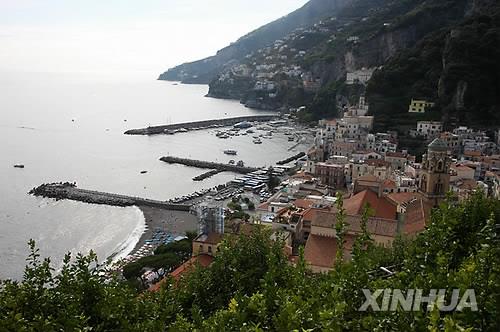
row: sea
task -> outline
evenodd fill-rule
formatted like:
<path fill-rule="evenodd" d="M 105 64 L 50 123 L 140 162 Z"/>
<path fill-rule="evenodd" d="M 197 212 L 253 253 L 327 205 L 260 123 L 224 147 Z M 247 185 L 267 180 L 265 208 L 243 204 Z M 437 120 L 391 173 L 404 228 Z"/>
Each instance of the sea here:
<path fill-rule="evenodd" d="M 251 136 L 239 136 L 225 140 L 217 138 L 213 129 L 168 135 L 146 136 L 129 136 L 123 134 L 126 130 L 154 125 L 269 113 L 246 108 L 236 101 L 207 98 L 208 85 L 186 85 L 156 80 L 155 76 L 142 73 L 51 73 L 0 72 L 0 279 L 22 279 L 28 253 L 27 241 L 34 239 L 42 257 L 50 257 L 56 272 L 66 252 L 87 254 L 92 249 L 103 262 L 110 256 L 123 257 L 133 249 L 145 228 L 144 216 L 137 207 L 121 208 L 62 200 L 58 201 L 27 195 L 30 189 L 43 183 L 66 181 L 75 182 L 82 188 L 164 200 L 184 195 L 230 181 L 237 175 L 230 173 L 222 173 L 201 182 L 191 181 L 194 176 L 201 174 L 204 170 L 178 165 L 170 165 L 159 161 L 159 157 L 168 155 L 220 162 L 227 162 L 231 159 L 243 160 L 249 166 L 268 166 L 306 149 L 305 144 L 290 150 L 295 143 L 288 142 L 286 136 L 275 135 L 272 139 L 264 140 L 262 145 L 253 144 Z M 238 150 L 238 156 L 227 156 L 222 152 L 227 149 Z M 24 169 L 14 168 L 15 163 L 25 165 Z"/>

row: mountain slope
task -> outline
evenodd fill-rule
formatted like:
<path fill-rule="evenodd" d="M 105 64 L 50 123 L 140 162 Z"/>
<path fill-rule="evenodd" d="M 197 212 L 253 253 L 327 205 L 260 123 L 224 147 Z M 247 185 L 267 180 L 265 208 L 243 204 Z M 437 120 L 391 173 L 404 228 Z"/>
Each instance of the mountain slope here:
<path fill-rule="evenodd" d="M 485 8 L 480 6 L 481 1 L 474 1 L 472 11 L 461 23 L 449 28 L 442 29 L 430 35 L 413 48 L 399 53 L 374 74 L 367 88 L 367 97 L 370 102 L 370 112 L 376 116 L 376 124 L 380 130 L 402 125 L 408 117 L 407 110 L 408 103 L 411 98 L 417 97 L 435 101 L 437 106 L 426 116 L 436 120 L 443 120 L 447 126 L 455 126 L 461 124 L 477 126 L 485 128 L 498 126 L 500 122 L 500 55 L 500 4 L 492 6 L 490 1 Z"/>
<path fill-rule="evenodd" d="M 342 84 L 346 79 L 346 73 L 358 71 L 364 67 L 374 69 L 382 65 L 401 50 L 411 47 L 428 34 L 445 26 L 450 26 L 462 19 L 470 6 L 467 0 L 436 1 L 422 0 L 353 0 L 337 12 L 334 17 L 326 18 L 306 28 L 298 29 L 276 42 L 272 46 L 260 49 L 250 57 L 233 66 L 228 66 L 210 85 L 209 95 L 213 97 L 239 99 L 249 107 L 264 109 L 270 109 L 309 106 L 308 118 L 312 120 L 325 116 L 334 116 L 336 112 L 336 96 L 340 98 L 339 105 L 355 102 L 350 89 Z M 353 89 L 363 94 L 364 87 Z"/>
<path fill-rule="evenodd" d="M 207 84 L 211 81 L 222 71 L 224 67 L 240 60 L 249 54 L 275 41 L 290 33 L 297 28 L 311 25 L 320 20 L 321 18 L 333 15 L 337 11 L 353 0 L 311 0 L 307 4 L 288 15 L 264 26 L 244 36 L 234 43 L 227 47 L 218 51 L 217 54 L 211 57 L 190 63 L 186 63 L 170 69 L 166 72 L 160 75 L 159 80 L 166 80 L 181 81 L 184 83 L 202 83 Z"/>

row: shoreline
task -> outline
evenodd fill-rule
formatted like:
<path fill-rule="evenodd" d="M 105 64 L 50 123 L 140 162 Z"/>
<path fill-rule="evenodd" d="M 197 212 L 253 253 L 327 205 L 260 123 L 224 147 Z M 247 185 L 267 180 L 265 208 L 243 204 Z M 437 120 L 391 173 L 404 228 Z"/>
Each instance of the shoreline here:
<path fill-rule="evenodd" d="M 198 231 L 198 221 L 196 216 L 188 212 L 167 210 L 148 206 L 138 205 L 138 207 L 143 214 L 146 227 L 134 248 L 127 256 L 133 255 L 146 244 L 145 241 L 152 238 L 155 229 L 159 229 L 177 236 L 184 236 L 187 231 Z"/>

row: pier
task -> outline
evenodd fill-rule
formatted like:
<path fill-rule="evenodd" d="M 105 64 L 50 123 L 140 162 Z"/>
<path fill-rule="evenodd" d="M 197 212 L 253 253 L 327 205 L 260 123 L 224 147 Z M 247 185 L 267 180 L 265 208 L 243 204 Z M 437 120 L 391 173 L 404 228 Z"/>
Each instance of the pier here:
<path fill-rule="evenodd" d="M 274 120 L 279 117 L 276 115 L 261 115 L 257 116 L 252 116 L 238 117 L 191 122 L 182 123 L 166 125 L 152 126 L 146 128 L 136 129 L 132 129 L 125 132 L 126 135 L 149 135 L 164 134 L 164 133 L 181 129 L 196 130 L 219 127 L 228 126 L 232 126 L 238 123 L 243 122 L 266 122 Z"/>
<path fill-rule="evenodd" d="M 305 152 L 301 152 L 291 157 L 284 160 L 279 161 L 275 164 L 280 165 L 284 165 L 293 161 L 301 158 L 305 156 L 306 154 Z"/>
<path fill-rule="evenodd" d="M 181 164 L 187 166 L 200 168 L 207 169 L 212 169 L 221 172 L 225 171 L 243 174 L 247 174 L 258 170 L 258 168 L 241 166 L 226 164 L 204 161 L 182 158 L 168 156 L 160 158 L 161 161 L 171 164 Z"/>
<path fill-rule="evenodd" d="M 202 181 L 215 175 L 219 174 L 222 171 L 218 170 L 212 170 L 197 176 L 193 178 L 193 181 L 198 181 L 196 182 Z"/>
<path fill-rule="evenodd" d="M 66 199 L 88 203 L 123 207 L 132 206 L 144 206 L 174 211 L 190 211 L 192 205 L 182 204 L 173 204 L 169 202 L 153 200 L 149 199 L 131 196 L 88 190 L 77 188 L 75 184 L 69 183 L 53 183 L 49 184 L 43 184 L 40 186 L 32 189 L 29 193 L 35 196 L 39 196 L 57 199 Z"/>

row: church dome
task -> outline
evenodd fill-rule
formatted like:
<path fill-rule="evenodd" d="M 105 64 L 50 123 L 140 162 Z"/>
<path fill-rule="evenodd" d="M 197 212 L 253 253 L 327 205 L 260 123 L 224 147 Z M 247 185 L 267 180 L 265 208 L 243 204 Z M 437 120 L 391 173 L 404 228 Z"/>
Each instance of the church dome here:
<path fill-rule="evenodd" d="M 439 138 L 437 138 L 433 140 L 428 146 L 429 151 L 437 151 L 435 152 L 447 151 L 448 149 L 447 143 L 443 140 Z"/>

